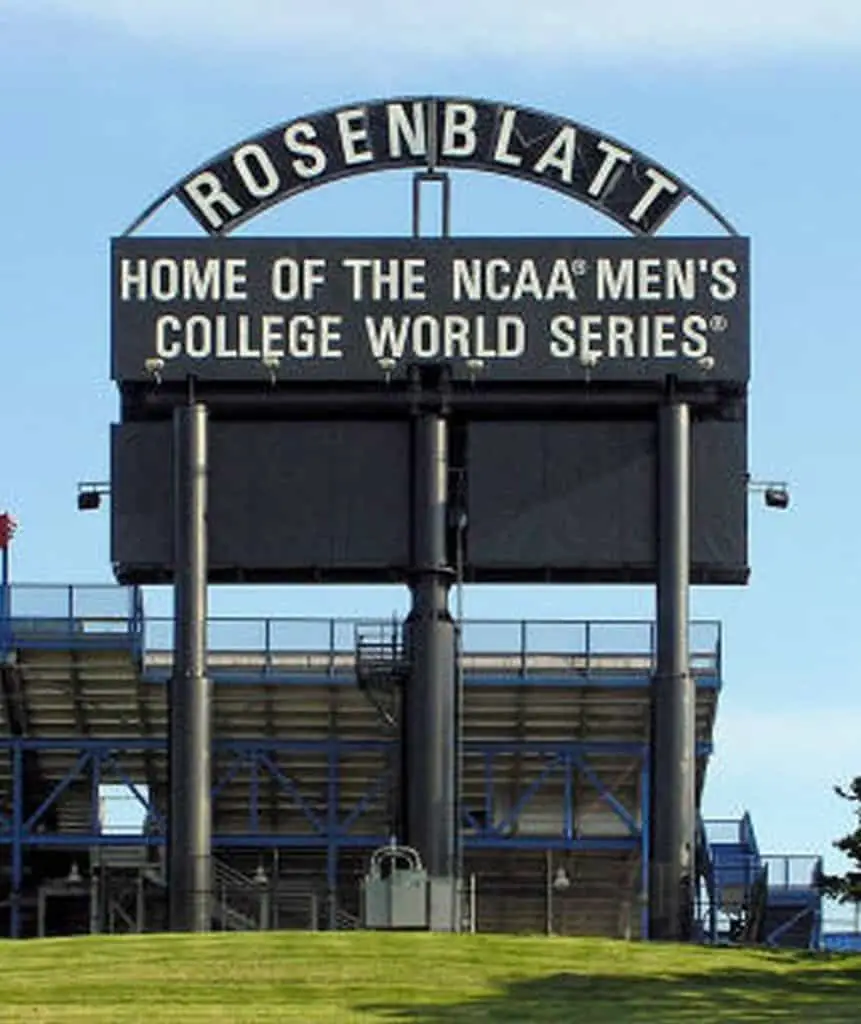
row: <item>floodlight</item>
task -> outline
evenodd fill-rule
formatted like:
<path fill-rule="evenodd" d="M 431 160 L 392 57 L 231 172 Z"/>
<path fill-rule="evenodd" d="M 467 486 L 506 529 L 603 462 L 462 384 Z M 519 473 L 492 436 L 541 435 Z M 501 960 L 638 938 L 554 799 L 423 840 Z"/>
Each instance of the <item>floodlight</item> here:
<path fill-rule="evenodd" d="M 788 485 L 784 482 L 776 481 L 758 481 L 748 478 L 748 491 L 762 493 L 766 507 L 779 510 L 786 510 L 790 504 L 790 494 Z"/>
<path fill-rule="evenodd" d="M 95 510 L 99 508 L 101 503 L 101 496 L 98 491 L 81 491 L 77 497 L 77 504 L 78 510 L 82 511 Z"/>
<path fill-rule="evenodd" d="M 764 496 L 764 500 L 767 507 L 783 510 L 789 507 L 790 501 L 790 496 L 788 490 L 782 486 L 773 486 L 765 489 Z"/>
<path fill-rule="evenodd" d="M 94 482 L 87 481 L 78 483 L 77 502 L 77 507 L 79 511 L 87 511 L 99 509 L 101 504 L 101 498 L 110 494 L 110 484 L 106 482 Z"/>

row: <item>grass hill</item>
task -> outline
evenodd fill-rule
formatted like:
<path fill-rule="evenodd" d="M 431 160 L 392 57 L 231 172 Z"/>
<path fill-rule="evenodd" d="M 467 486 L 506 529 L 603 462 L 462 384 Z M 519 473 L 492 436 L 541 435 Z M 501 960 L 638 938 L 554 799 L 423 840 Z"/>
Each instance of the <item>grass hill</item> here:
<path fill-rule="evenodd" d="M 774 951 L 692 948 L 606 941 L 497 936 L 355 933 L 259 933 L 239 934 L 96 937 L 0 943 L 0 1021 L 33 1024 L 244 1024 L 250 1022 L 293 1024 L 367 1022 L 371 1024 L 529 1024 L 629 1024 L 702 1024 L 763 1022 L 836 1024 L 861 1021 L 861 956 L 786 953 Z"/>

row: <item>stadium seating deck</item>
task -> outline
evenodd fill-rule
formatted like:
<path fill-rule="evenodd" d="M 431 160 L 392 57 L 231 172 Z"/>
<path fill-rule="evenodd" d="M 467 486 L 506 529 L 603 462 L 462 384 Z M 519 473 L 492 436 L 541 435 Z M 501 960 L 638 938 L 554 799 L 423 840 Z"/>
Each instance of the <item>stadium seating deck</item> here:
<path fill-rule="evenodd" d="M 652 669 L 653 631 L 651 623 L 468 622 L 463 625 L 462 779 L 465 875 L 472 878 L 478 929 L 637 936 L 641 933 L 647 847 L 649 686 Z M 214 692 L 214 834 L 221 872 L 247 878 L 260 865 L 285 889 L 301 883 L 319 896 L 329 925 L 358 916 L 357 881 L 371 848 L 390 839 L 395 805 L 397 692 L 368 692 L 357 685 L 357 637 L 371 629 L 383 635 L 397 624 L 293 619 L 213 619 L 209 625 L 209 667 Z M 0 842 L 26 860 L 34 850 L 57 845 L 79 858 L 103 844 L 160 844 L 167 801 L 167 681 L 171 672 L 170 622 L 144 616 L 139 593 L 121 588 L 13 588 L 4 655 L 4 696 L 0 710 Z M 702 790 L 721 682 L 720 624 L 699 622 L 692 627 L 691 667 L 697 682 L 698 783 Z M 100 827 L 99 786 L 111 782 L 127 785 L 148 808 L 147 837 L 106 835 Z M 22 807 L 15 811 L 15 757 L 20 759 Z M 562 867 L 569 884 L 557 893 L 547 881 Z M 36 614 L 38 604 L 61 605 L 66 615 Z"/>

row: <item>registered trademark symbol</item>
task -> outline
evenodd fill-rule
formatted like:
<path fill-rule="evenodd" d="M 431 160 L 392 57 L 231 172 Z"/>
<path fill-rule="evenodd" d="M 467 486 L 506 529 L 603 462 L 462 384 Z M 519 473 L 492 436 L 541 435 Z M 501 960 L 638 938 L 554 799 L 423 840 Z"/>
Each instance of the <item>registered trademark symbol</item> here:
<path fill-rule="evenodd" d="M 709 322 L 710 329 L 714 332 L 723 332 L 727 330 L 728 326 L 728 321 L 725 315 L 717 314 L 712 316 Z"/>
<path fill-rule="evenodd" d="M 576 259 L 572 261 L 572 271 L 575 276 L 585 276 L 588 271 L 588 262 L 584 259 Z"/>

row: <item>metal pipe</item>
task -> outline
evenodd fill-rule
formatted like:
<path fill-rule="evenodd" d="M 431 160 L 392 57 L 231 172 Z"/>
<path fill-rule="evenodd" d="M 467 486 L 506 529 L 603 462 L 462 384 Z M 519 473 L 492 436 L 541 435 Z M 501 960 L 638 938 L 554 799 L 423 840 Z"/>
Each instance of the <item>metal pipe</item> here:
<path fill-rule="evenodd" d="M 208 455 L 206 406 L 192 401 L 174 411 L 174 524 L 174 660 L 169 695 L 169 750 L 170 812 L 168 834 L 169 930 L 202 932 L 211 930 L 212 823 L 211 804 L 211 683 L 206 674 L 207 563 L 207 489 Z"/>
<path fill-rule="evenodd" d="M 652 773 L 651 856 L 653 865 L 649 897 L 650 914 L 649 929 L 651 939 L 685 941 L 691 937 L 695 864 L 696 800 L 695 688 L 689 665 L 689 606 L 691 485 L 690 466 L 690 413 L 686 404 L 670 395 L 659 411 L 658 434 L 659 516 L 657 602 L 657 660 L 652 686 L 652 718 L 651 751 Z"/>
<path fill-rule="evenodd" d="M 412 606 L 404 628 L 411 669 L 402 712 L 406 793 L 406 843 L 419 851 L 431 884 L 431 926 L 445 931 L 451 927 L 451 907 L 434 912 L 436 897 L 454 900 L 456 814 L 455 783 L 455 628 L 447 605 L 452 573 L 447 563 L 448 435 L 446 418 L 439 410 L 421 408 L 414 419 L 414 482 L 412 500 L 413 563 L 411 578 Z"/>
<path fill-rule="evenodd" d="M 12 883 L 10 895 L 10 938 L 17 939 L 21 937 L 21 903 L 23 883 L 24 783 L 24 752 L 20 741 L 14 744 L 12 752 L 13 778 L 12 841 Z"/>
<path fill-rule="evenodd" d="M 644 418 L 652 418 L 658 395 L 655 388 L 645 388 L 635 393 L 613 385 L 563 389 L 551 384 L 527 389 L 506 384 L 489 391 L 478 391 L 465 381 L 454 380 L 447 400 L 451 411 L 498 416 L 514 409 L 543 417 L 550 415 L 570 416 L 574 410 L 583 410 L 590 418 L 604 414 L 630 415 L 633 408 Z M 400 414 L 413 403 L 413 397 L 405 383 L 396 377 L 386 389 L 379 389 L 377 379 L 368 379 L 368 389 L 356 388 L 349 390 L 335 386 L 324 388 L 284 386 L 267 393 L 265 410 L 275 418 L 307 415 L 325 408 L 328 418 L 336 411 L 350 417 L 366 412 Z M 259 419 L 261 414 L 260 391 L 227 390 L 209 382 L 199 390 L 210 410 Z M 126 387 L 129 401 L 133 398 L 135 411 L 168 416 L 176 407 L 178 392 L 165 384 L 157 391 Z M 735 400 L 735 395 L 716 392 L 683 393 L 689 405 L 716 415 Z"/>

